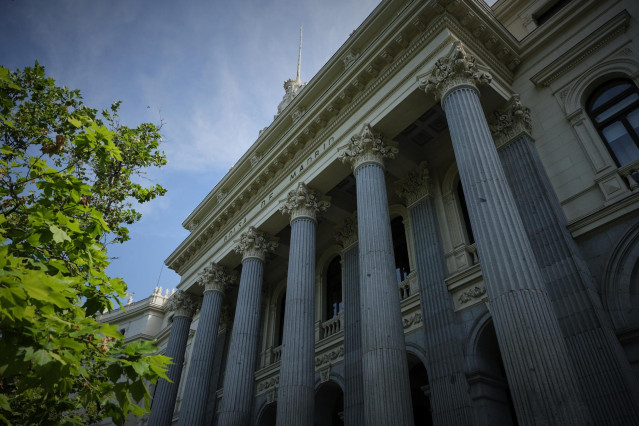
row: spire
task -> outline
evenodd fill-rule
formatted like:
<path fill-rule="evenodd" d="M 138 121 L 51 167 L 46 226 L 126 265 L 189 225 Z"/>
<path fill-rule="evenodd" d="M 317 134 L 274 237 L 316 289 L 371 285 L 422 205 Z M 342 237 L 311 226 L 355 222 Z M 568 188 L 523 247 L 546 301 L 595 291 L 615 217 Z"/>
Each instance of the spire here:
<path fill-rule="evenodd" d="M 304 26 L 300 25 L 300 30 L 299 49 L 297 67 L 296 83 L 300 84 L 301 82 L 300 74 L 301 70 L 301 64 L 302 44 L 302 31 L 303 27 Z"/>

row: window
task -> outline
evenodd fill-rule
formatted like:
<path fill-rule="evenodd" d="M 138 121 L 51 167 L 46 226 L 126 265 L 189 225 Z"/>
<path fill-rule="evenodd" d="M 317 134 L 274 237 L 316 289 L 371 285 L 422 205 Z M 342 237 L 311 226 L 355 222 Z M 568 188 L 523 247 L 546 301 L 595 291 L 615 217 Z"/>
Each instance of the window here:
<path fill-rule="evenodd" d="M 341 258 L 337 255 L 329 264 L 327 270 L 326 293 L 326 320 L 336 317 L 343 308 L 342 293 L 342 281 Z"/>
<path fill-rule="evenodd" d="M 540 26 L 549 20 L 553 16 L 558 12 L 572 0 L 558 0 L 550 3 L 545 7 L 533 15 L 534 20 L 535 19 L 537 26 Z"/>
<path fill-rule="evenodd" d="M 402 217 L 401 216 L 391 220 L 391 229 L 393 242 L 393 246 L 395 258 L 396 274 L 398 283 L 404 281 L 408 276 L 410 269 L 407 241 Z"/>
<path fill-rule="evenodd" d="M 616 79 L 608 82 L 600 86 L 595 90 L 587 101 L 586 108 L 589 116 L 595 127 L 604 141 L 610 153 L 618 166 L 623 166 L 639 158 L 639 91 L 633 82 L 623 79 Z"/>
<path fill-rule="evenodd" d="M 460 205 L 462 211 L 465 228 L 467 239 L 468 245 L 471 245 L 475 243 L 475 241 L 470 222 L 469 214 L 467 205 L 464 193 L 461 182 L 460 180 L 457 187 L 457 194 Z"/>

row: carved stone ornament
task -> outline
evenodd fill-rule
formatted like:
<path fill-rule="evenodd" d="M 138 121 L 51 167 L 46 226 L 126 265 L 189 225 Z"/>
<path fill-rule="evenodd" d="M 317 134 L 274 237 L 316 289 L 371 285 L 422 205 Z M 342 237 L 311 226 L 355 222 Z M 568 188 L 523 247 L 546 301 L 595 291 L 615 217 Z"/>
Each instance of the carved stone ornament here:
<path fill-rule="evenodd" d="M 358 232 L 357 217 L 356 212 L 353 217 L 348 217 L 343 221 L 343 225 L 340 227 L 335 229 L 335 238 L 344 250 L 348 248 L 355 244 L 358 240 Z"/>
<path fill-rule="evenodd" d="M 486 288 L 478 286 L 475 286 L 465 291 L 458 297 L 458 301 L 463 304 L 471 301 L 471 300 L 480 298 L 486 294 Z"/>
<path fill-rule="evenodd" d="M 345 347 L 341 346 L 337 348 L 323 354 L 315 358 L 315 366 L 320 367 L 321 365 L 333 362 L 343 357 L 344 353 L 344 348 Z"/>
<path fill-rule="evenodd" d="M 429 172 L 424 161 L 417 168 L 408 173 L 407 177 L 400 180 L 395 183 L 395 191 L 405 202 L 408 207 L 423 199 L 424 198 L 432 196 L 430 189 L 430 179 Z"/>
<path fill-rule="evenodd" d="M 341 161 L 351 165 L 354 171 L 361 165 L 368 163 L 375 163 L 384 166 L 384 159 L 388 158 L 393 159 L 399 151 L 396 146 L 384 143 L 381 135 L 375 133 L 369 124 L 365 124 L 359 135 L 353 136 L 348 144 L 339 148 L 340 153 L 339 157 Z"/>
<path fill-rule="evenodd" d="M 350 67 L 359 57 L 359 53 L 355 51 L 351 50 L 349 50 L 342 59 L 345 69 Z"/>
<path fill-rule="evenodd" d="M 239 240 L 235 240 L 235 245 L 234 250 L 243 255 L 243 260 L 251 257 L 259 259 L 263 261 L 265 260 L 266 253 L 274 251 L 278 244 L 276 240 L 252 226 L 249 226 L 246 232 L 242 233 Z"/>
<path fill-rule="evenodd" d="M 289 192 L 287 198 L 280 201 L 280 205 L 279 209 L 282 213 L 290 215 L 292 221 L 298 218 L 305 217 L 315 221 L 318 212 L 323 212 L 327 210 L 330 205 L 330 203 L 324 199 L 315 191 L 309 188 L 303 182 L 299 182 L 298 187 L 294 190 Z"/>
<path fill-rule="evenodd" d="M 198 307 L 198 304 L 194 296 L 181 290 L 179 290 L 170 297 L 165 306 L 167 310 L 175 312 L 174 316 L 177 317 L 179 316 L 192 317 Z"/>
<path fill-rule="evenodd" d="M 476 88 L 480 85 L 489 84 L 492 80 L 492 76 L 488 73 L 479 70 L 474 57 L 466 53 L 460 41 L 454 41 L 451 53 L 446 57 L 441 58 L 437 60 L 432 70 L 426 75 L 419 77 L 419 87 L 427 93 L 433 93 L 436 100 L 444 99 L 447 94 L 453 89 L 460 86 L 470 86 Z"/>
<path fill-rule="evenodd" d="M 530 109 L 522 105 L 518 94 L 514 94 L 503 109 L 495 111 L 493 119 L 489 123 L 489 127 L 493 136 L 496 146 L 501 147 L 511 141 L 522 133 L 526 133 L 531 136 L 532 128 L 532 123 Z"/>
<path fill-rule="evenodd" d="M 237 275 L 234 271 L 230 271 L 226 268 L 215 263 L 212 262 L 201 271 L 197 280 L 197 284 L 204 287 L 204 291 L 217 291 L 223 294 L 228 285 L 237 281 Z"/>

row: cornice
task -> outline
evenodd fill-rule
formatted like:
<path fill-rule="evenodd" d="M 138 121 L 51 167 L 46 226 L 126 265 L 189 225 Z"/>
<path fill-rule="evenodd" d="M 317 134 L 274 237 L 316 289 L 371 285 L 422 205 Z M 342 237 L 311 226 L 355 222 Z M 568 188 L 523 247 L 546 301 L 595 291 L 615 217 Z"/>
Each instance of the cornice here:
<path fill-rule="evenodd" d="M 548 87 L 554 81 L 574 68 L 581 62 L 589 57 L 595 52 L 626 31 L 630 24 L 630 15 L 625 9 L 577 43 L 566 52 L 556 59 L 530 78 L 534 85 Z"/>
<path fill-rule="evenodd" d="M 391 1 L 382 3 L 347 41 L 270 126 L 261 133 L 256 142 L 242 157 L 233 168 L 205 198 L 183 224 L 193 231 L 165 261 L 168 267 L 181 274 L 193 263 L 194 254 L 213 245 L 215 235 L 225 235 L 235 224 L 230 218 L 241 217 L 259 202 L 258 194 L 269 194 L 284 176 L 289 175 L 297 165 L 292 159 L 305 157 L 330 137 L 332 132 L 342 124 L 392 76 L 429 42 L 446 28 L 450 28 L 490 67 L 507 81 L 513 78 L 509 67 L 516 67 L 519 62 L 514 39 L 496 20 L 488 9 L 471 0 L 447 1 L 445 8 L 435 1 L 430 3 Z M 292 124 L 291 112 L 303 108 L 306 112 Z M 345 64 L 344 57 L 355 51 L 358 56 L 349 64 Z M 386 27 L 378 34 L 381 24 Z M 220 192 L 227 194 L 217 199 Z"/>

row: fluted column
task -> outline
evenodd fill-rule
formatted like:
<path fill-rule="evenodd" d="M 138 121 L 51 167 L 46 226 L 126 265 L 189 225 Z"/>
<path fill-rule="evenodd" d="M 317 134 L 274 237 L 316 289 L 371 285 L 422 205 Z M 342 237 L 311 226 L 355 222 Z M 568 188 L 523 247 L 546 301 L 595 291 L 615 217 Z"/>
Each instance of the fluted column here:
<path fill-rule="evenodd" d="M 222 426 L 244 426 L 250 424 L 253 406 L 254 394 L 254 377 L 259 335 L 259 326 L 264 263 L 267 252 L 272 251 L 278 244 L 269 237 L 251 226 L 238 240 L 235 250 L 243 255 L 242 268 L 235 314 L 224 380 L 223 394 L 218 424 Z"/>
<path fill-rule="evenodd" d="M 632 369 L 597 295 L 589 272 L 567 227 L 566 219 L 536 150 L 531 135 L 531 123 L 530 110 L 522 105 L 518 95 L 514 95 L 505 107 L 495 112 L 493 120 L 489 123 L 508 182 L 511 188 L 534 252 L 568 346 L 569 353 L 575 365 L 584 397 L 590 408 L 595 424 L 639 424 L 639 409 L 637 384 L 633 379 Z"/>
<path fill-rule="evenodd" d="M 410 212 L 414 240 L 417 271 L 425 336 L 425 346 L 427 354 L 427 369 L 429 381 L 433 424 L 437 426 L 445 425 L 449 426 L 470 425 L 475 424 L 468 383 L 464 371 L 464 360 L 463 343 L 460 338 L 464 333 L 454 313 L 453 302 L 445 282 L 446 272 L 439 225 L 431 192 L 431 182 L 426 164 L 422 163 L 418 168 L 410 172 L 406 178 L 397 182 L 396 191 L 405 202 Z"/>
<path fill-rule="evenodd" d="M 184 392 L 183 403 L 180 411 L 179 424 L 186 426 L 198 426 L 204 423 L 214 359 L 215 348 L 219 325 L 223 297 L 226 286 L 235 278 L 223 267 L 211 262 L 199 276 L 197 283 L 205 288 L 197 329 L 194 340 L 189 371 Z"/>
<path fill-rule="evenodd" d="M 171 424 L 175 407 L 176 399 L 184 362 L 185 353 L 192 317 L 197 307 L 197 303 L 192 295 L 179 290 L 167 301 L 166 310 L 174 312 L 170 333 L 165 355 L 171 358 L 173 363 L 168 367 L 167 376 L 172 382 L 159 378 L 152 404 L 148 425 L 153 426 L 165 426 Z"/>
<path fill-rule="evenodd" d="M 342 278 L 344 302 L 344 426 L 359 426 L 365 424 L 364 413 L 364 397 L 362 363 L 361 330 L 359 266 L 359 253 L 357 241 L 357 222 L 355 218 L 348 217 L 344 222 L 343 226 L 336 231 L 336 238 L 343 249 L 342 254 Z"/>
<path fill-rule="evenodd" d="M 357 193 L 358 231 L 360 270 L 360 299 L 362 330 L 362 356 L 365 418 L 367 426 L 386 425 L 413 425 L 413 417 L 407 360 L 399 296 L 395 275 L 395 265 L 383 163 L 385 158 L 393 158 L 399 150 L 382 142 L 381 137 L 373 132 L 369 125 L 365 125 L 361 133 L 352 137 L 350 143 L 342 148 L 341 159 L 352 165 L 356 181 Z"/>
<path fill-rule="evenodd" d="M 586 407 L 579 395 L 575 371 L 567 352 L 567 348 L 511 191 L 508 185 L 479 100 L 479 92 L 476 85 L 490 82 L 490 75 L 479 70 L 473 58 L 456 42 L 448 56 L 438 60 L 429 75 L 420 79 L 420 84 L 426 91 L 442 99 L 461 180 L 465 191 L 471 223 L 475 237 L 493 321 L 520 425 L 546 424 L 563 425 L 582 425 L 588 423 L 590 417 Z"/>
<path fill-rule="evenodd" d="M 315 318 L 315 282 L 314 278 L 315 272 L 317 213 L 328 209 L 329 203 L 321 199 L 318 193 L 308 188 L 304 183 L 300 182 L 296 190 L 290 192 L 285 200 L 282 200 L 280 210 L 285 214 L 290 215 L 291 233 L 287 281 L 284 323 L 277 411 L 277 424 L 281 426 L 312 426 L 314 414 L 315 336 L 314 322 Z"/>

